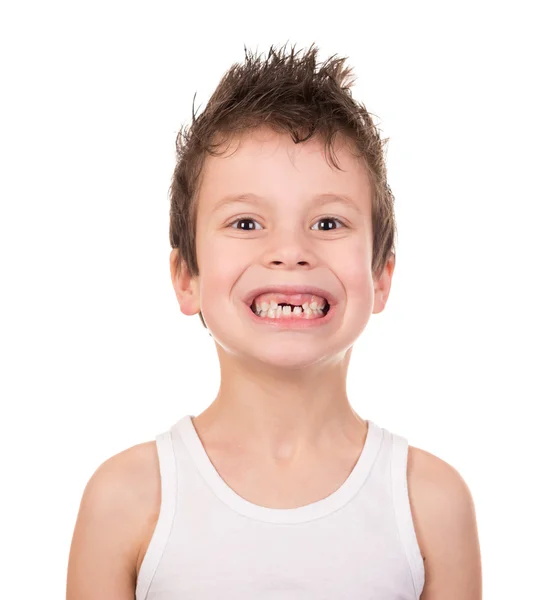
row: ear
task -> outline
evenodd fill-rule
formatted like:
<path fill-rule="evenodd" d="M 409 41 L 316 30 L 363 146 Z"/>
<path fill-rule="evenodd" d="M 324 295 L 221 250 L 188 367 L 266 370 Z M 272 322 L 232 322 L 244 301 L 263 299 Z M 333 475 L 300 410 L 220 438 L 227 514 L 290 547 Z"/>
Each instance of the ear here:
<path fill-rule="evenodd" d="M 171 251 L 170 258 L 170 272 L 172 282 L 180 309 L 183 314 L 190 316 L 200 312 L 199 295 L 199 277 L 191 276 L 188 271 L 186 263 L 180 256 L 177 247 Z"/>
<path fill-rule="evenodd" d="M 373 315 L 383 311 L 387 302 L 389 296 L 395 264 L 395 257 L 393 253 L 388 260 L 379 278 L 374 281 L 374 302 Z"/>

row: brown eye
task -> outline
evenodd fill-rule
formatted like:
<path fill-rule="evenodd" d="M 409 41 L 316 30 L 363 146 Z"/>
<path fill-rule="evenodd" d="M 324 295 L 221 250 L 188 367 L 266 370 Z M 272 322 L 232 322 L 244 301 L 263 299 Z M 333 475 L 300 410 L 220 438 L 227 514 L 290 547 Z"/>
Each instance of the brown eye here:
<path fill-rule="evenodd" d="M 243 218 L 239 218 L 234 221 L 229 225 L 230 227 L 238 223 L 242 223 L 247 224 L 247 226 L 233 227 L 235 229 L 239 229 L 245 231 L 251 231 L 255 230 L 255 227 L 251 227 L 250 225 L 258 223 L 253 219 L 251 218 L 241 217 Z"/>
<path fill-rule="evenodd" d="M 345 227 L 345 223 L 339 219 L 334 217 L 325 217 L 316 222 L 318 223 L 325 222 L 325 221 L 330 222 L 335 222 L 340 223 L 341 227 Z M 322 227 L 318 227 L 317 230 L 322 231 L 330 231 L 338 228 L 336 227 L 328 228 Z"/>

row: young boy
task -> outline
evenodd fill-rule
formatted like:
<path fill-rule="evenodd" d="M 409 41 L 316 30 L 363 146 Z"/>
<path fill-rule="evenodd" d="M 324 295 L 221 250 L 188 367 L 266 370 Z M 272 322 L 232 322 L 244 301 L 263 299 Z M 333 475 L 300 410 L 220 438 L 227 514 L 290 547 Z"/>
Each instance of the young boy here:
<path fill-rule="evenodd" d="M 395 262 L 393 197 L 385 177 L 384 144 L 366 109 L 351 97 L 350 73 L 342 58 L 316 63 L 317 47 L 302 53 L 271 49 L 266 60 L 247 53 L 245 65 L 234 65 L 219 84 L 206 109 L 177 140 L 178 159 L 171 189 L 170 233 L 172 282 L 182 313 L 199 316 L 216 343 L 222 378 L 216 398 L 199 416 L 186 415 L 154 440 L 134 446 L 105 461 L 89 480 L 83 495 L 68 560 L 67 600 L 255 600 L 275 599 L 479 600 L 481 596 L 481 562 L 474 505 L 467 484 L 452 466 L 354 412 L 346 393 L 346 378 L 353 345 L 374 313 L 381 313 L 388 299 Z"/>

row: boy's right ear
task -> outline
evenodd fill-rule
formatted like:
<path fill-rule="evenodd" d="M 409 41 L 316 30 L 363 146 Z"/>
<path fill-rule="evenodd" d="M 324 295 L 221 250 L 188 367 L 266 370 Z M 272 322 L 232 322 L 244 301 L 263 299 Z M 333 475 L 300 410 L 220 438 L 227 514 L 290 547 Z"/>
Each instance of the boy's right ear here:
<path fill-rule="evenodd" d="M 199 295 L 199 278 L 190 276 L 187 267 L 186 262 L 180 258 L 178 248 L 174 248 L 171 252 L 170 257 L 170 272 L 172 282 L 180 309 L 183 314 L 190 316 L 200 312 Z"/>

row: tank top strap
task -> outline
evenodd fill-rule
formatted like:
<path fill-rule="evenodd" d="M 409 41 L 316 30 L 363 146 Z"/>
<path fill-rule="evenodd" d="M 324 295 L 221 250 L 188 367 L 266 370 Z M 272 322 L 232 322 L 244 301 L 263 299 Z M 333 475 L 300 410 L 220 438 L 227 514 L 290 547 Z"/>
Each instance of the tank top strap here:
<path fill-rule="evenodd" d="M 407 466 L 409 447 L 407 439 L 395 433 L 389 433 L 392 437 L 391 454 L 391 479 L 393 500 L 399 536 L 410 567 L 414 588 L 419 597 L 423 588 L 425 575 L 423 559 L 419 547 L 414 527 L 408 491 L 407 474 Z"/>
<path fill-rule="evenodd" d="M 145 600 L 158 565 L 163 554 L 171 531 L 177 504 L 177 470 L 171 430 L 156 435 L 155 439 L 159 461 L 159 466 L 161 482 L 161 497 L 160 510 L 155 530 L 140 568 L 137 580 L 135 600 Z"/>

